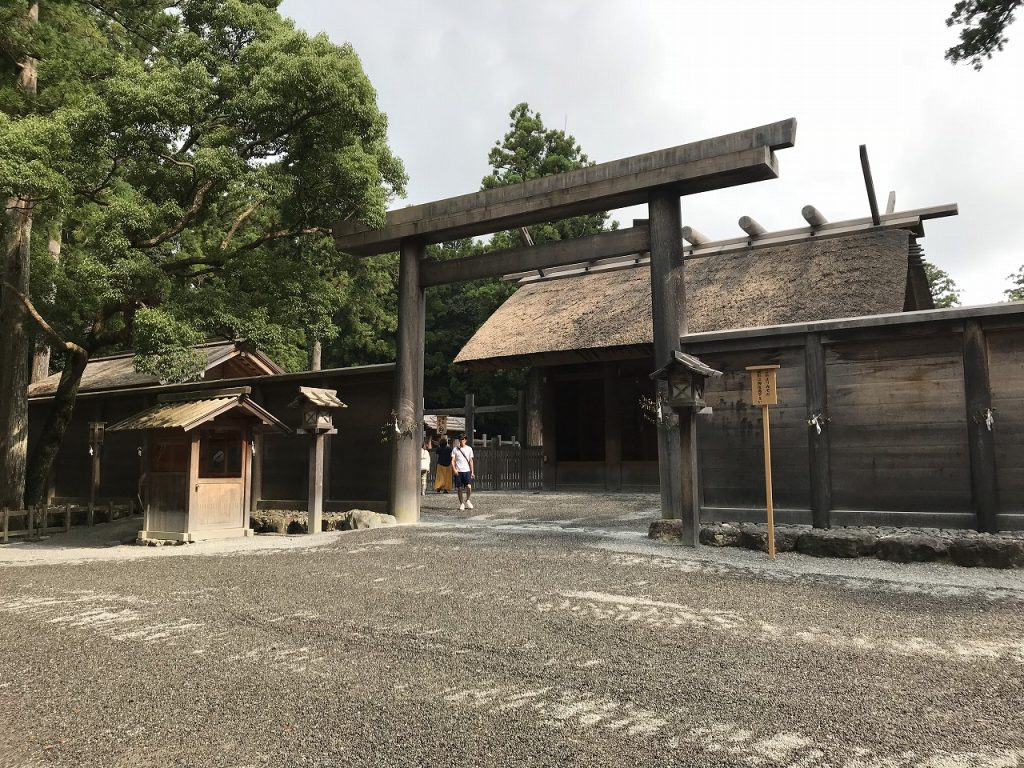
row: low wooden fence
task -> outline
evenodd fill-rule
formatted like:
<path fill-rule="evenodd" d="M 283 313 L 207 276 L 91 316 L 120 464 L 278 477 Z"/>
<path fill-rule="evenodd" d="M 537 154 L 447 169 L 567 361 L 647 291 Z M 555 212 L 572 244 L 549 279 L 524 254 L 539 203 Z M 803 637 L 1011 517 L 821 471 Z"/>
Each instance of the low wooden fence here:
<path fill-rule="evenodd" d="M 109 499 L 91 506 L 87 503 L 73 503 L 73 500 L 56 499 L 55 503 L 30 509 L 11 510 L 5 507 L 0 508 L 0 543 L 7 544 L 12 537 L 23 537 L 31 539 L 44 535 L 69 531 L 73 525 L 93 525 L 97 522 L 112 522 L 121 517 L 130 516 L 134 510 L 133 501 L 124 499 Z M 61 525 L 50 525 L 55 518 L 61 521 Z M 17 525 L 12 526 L 12 521 L 18 521 Z M 98 516 L 105 519 L 97 520 Z"/>
<path fill-rule="evenodd" d="M 524 448 L 518 445 L 492 445 L 484 447 L 474 447 L 474 463 L 475 471 L 474 490 L 493 491 L 538 490 L 543 486 L 542 448 Z M 435 474 L 436 456 L 433 456 L 428 486 L 432 489 Z"/>

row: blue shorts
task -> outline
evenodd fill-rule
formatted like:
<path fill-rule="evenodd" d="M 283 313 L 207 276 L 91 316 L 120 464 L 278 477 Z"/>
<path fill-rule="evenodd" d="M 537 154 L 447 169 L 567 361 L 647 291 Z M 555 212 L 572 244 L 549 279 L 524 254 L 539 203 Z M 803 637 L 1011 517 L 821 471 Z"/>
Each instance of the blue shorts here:
<path fill-rule="evenodd" d="M 472 482 L 471 472 L 454 472 L 454 484 L 456 488 L 471 486 Z"/>

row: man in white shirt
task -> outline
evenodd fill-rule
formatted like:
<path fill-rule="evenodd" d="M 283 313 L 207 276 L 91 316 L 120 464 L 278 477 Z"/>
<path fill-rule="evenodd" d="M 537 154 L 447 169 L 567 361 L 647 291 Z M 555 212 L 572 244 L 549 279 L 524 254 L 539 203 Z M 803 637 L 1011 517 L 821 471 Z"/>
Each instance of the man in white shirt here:
<path fill-rule="evenodd" d="M 467 434 L 461 434 L 457 445 L 453 447 L 452 458 L 454 469 L 454 482 L 460 503 L 459 510 L 474 509 L 470 498 L 472 494 L 472 482 L 474 478 L 474 456 L 472 447 L 467 445 Z M 465 489 L 465 500 L 463 500 L 463 493 Z"/>

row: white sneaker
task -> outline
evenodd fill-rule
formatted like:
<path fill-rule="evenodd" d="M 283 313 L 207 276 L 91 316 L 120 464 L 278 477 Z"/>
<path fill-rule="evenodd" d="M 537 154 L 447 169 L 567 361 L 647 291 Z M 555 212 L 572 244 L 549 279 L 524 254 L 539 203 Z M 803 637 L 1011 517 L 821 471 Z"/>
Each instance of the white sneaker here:
<path fill-rule="evenodd" d="M 473 510 L 474 508 L 473 504 L 469 501 L 467 500 L 465 504 L 466 508 L 470 510 Z"/>
<path fill-rule="evenodd" d="M 459 510 L 461 511 L 465 511 L 466 507 L 466 504 L 464 503 L 460 503 Z"/>

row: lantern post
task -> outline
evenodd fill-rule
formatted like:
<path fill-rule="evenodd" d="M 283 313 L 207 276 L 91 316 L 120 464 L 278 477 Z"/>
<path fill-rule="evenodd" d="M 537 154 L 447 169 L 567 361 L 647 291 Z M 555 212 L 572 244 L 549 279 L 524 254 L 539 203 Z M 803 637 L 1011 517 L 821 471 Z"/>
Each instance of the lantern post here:
<path fill-rule="evenodd" d="M 333 426 L 333 414 L 336 409 L 348 407 L 338 399 L 336 390 L 322 389 L 307 387 L 299 387 L 300 393 L 291 406 L 302 410 L 301 427 L 297 430 L 299 434 L 308 434 L 313 437 L 310 447 L 307 534 L 317 534 L 321 532 L 323 516 L 323 496 L 325 465 L 324 439 L 326 435 L 336 434 L 338 430 Z"/>
<path fill-rule="evenodd" d="M 700 521 L 699 489 L 696 469 L 696 414 L 705 404 L 704 395 L 705 383 L 708 378 L 722 376 L 721 372 L 711 368 L 694 356 L 673 349 L 666 365 L 652 373 L 649 377 L 656 382 L 658 427 L 667 431 L 671 435 L 678 435 L 681 449 L 678 455 L 690 464 L 689 471 L 682 471 L 683 480 L 678 510 L 672 510 L 673 514 L 678 513 L 682 524 L 681 540 L 684 545 L 696 547 L 699 542 Z"/>

